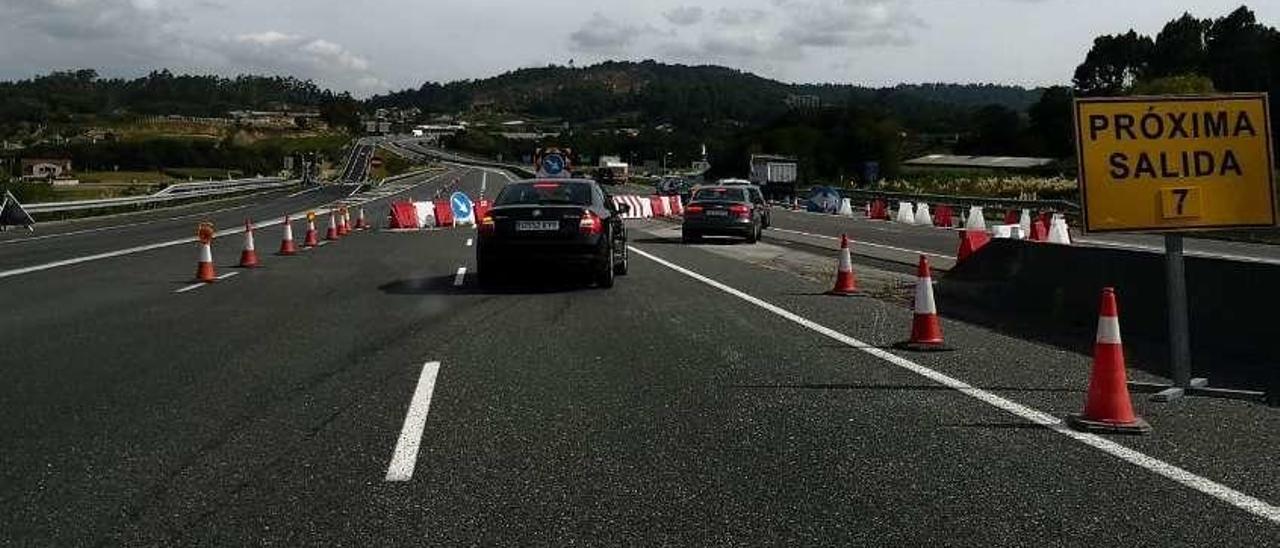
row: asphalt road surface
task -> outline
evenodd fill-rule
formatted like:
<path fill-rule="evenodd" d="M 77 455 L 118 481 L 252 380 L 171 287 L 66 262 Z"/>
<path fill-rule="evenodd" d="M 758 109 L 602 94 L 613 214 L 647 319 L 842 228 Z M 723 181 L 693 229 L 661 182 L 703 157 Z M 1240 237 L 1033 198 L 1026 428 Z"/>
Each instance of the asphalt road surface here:
<path fill-rule="evenodd" d="M 279 226 L 257 231 L 263 268 L 239 271 L 240 234 L 220 235 L 213 247 L 219 272 L 237 275 L 190 291 L 196 244 L 186 242 L 60 265 L 68 261 L 189 237 L 204 214 L 229 227 L 250 213 L 265 217 L 329 208 L 344 195 L 319 189 L 305 194 L 277 193 L 179 211 L 74 223 L 0 239 L 0 535 L 0 546 L 756 545 L 1184 546 L 1280 544 L 1280 412 L 1257 404 L 1200 398 L 1165 406 L 1134 399 L 1155 433 L 1135 438 L 1086 436 L 1063 429 L 1060 417 L 1081 407 L 1090 359 L 961 323 L 942 321 L 953 353 L 913 354 L 890 349 L 909 332 L 911 313 L 897 294 L 908 290 L 900 273 L 880 273 L 872 257 L 856 260 L 866 276 L 883 280 L 884 294 L 854 298 L 826 297 L 830 278 L 803 265 L 835 263 L 816 246 L 791 245 L 781 232 L 754 246 L 716 242 L 683 246 L 669 221 L 631 222 L 631 272 L 609 291 L 582 286 L 564 273 L 524 271 L 513 284 L 484 293 L 474 285 L 474 230 L 466 228 L 408 232 L 365 230 L 294 257 L 275 257 Z M 492 196 L 507 177 L 457 167 L 347 199 L 382 227 L 388 199 L 456 189 L 476 195 L 483 180 Z M 885 245 L 953 253 L 941 239 L 885 234 Z M 829 235 L 797 214 L 781 214 L 786 230 Z"/>

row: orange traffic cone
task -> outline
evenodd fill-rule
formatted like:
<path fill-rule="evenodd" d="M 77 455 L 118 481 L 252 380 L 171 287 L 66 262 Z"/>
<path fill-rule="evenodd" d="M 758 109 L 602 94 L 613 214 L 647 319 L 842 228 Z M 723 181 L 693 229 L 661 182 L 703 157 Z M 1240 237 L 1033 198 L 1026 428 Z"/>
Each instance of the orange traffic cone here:
<path fill-rule="evenodd" d="M 254 229 L 250 221 L 246 219 L 245 226 L 245 233 L 244 246 L 238 266 L 242 268 L 255 268 L 259 266 L 259 262 L 254 243 Z"/>
<path fill-rule="evenodd" d="M 295 255 L 298 252 L 293 239 L 293 233 L 290 218 L 286 215 L 283 222 L 283 236 L 278 255 L 285 256 Z"/>
<path fill-rule="evenodd" d="M 338 236 L 347 236 L 350 232 L 347 216 L 347 212 L 345 208 L 341 208 L 338 213 Z"/>
<path fill-rule="evenodd" d="M 834 286 L 828 293 L 831 295 L 850 296 L 858 293 L 855 274 L 852 267 L 851 256 L 849 241 L 846 235 L 842 235 L 841 240 L 841 246 L 838 259 L 838 270 Z"/>
<path fill-rule="evenodd" d="M 918 276 L 914 300 L 914 315 L 910 340 L 896 345 L 898 348 L 916 351 L 943 351 L 951 349 L 945 346 L 934 296 L 931 270 L 926 256 L 921 254 L 918 265 Z"/>
<path fill-rule="evenodd" d="M 1048 240 L 1048 230 L 1044 222 L 1040 220 L 1036 220 L 1032 225 L 1029 239 L 1032 241 L 1043 242 Z"/>
<path fill-rule="evenodd" d="M 362 206 L 358 211 L 358 216 L 355 225 L 355 229 L 360 230 L 366 230 L 369 226 L 365 219 L 365 214 Z"/>
<path fill-rule="evenodd" d="M 329 226 L 326 233 L 326 240 L 335 241 L 339 239 L 340 235 L 334 211 L 330 211 L 329 216 Z"/>
<path fill-rule="evenodd" d="M 308 219 L 308 229 L 304 237 L 304 247 L 311 248 L 317 247 L 319 245 L 317 232 L 313 218 L 309 216 Z"/>
<path fill-rule="evenodd" d="M 217 279 L 211 251 L 211 242 L 207 241 L 199 241 L 198 262 L 195 281 L 199 282 L 210 283 L 215 282 Z"/>
<path fill-rule="evenodd" d="M 1068 416 L 1067 425 L 1077 430 L 1109 433 L 1142 434 L 1150 431 L 1151 427 L 1134 413 L 1128 388 L 1125 363 L 1119 325 L 1118 310 L 1114 289 L 1109 287 L 1103 289 L 1100 307 L 1100 315 L 1095 342 L 1094 357 L 1085 405 L 1082 413 Z"/>

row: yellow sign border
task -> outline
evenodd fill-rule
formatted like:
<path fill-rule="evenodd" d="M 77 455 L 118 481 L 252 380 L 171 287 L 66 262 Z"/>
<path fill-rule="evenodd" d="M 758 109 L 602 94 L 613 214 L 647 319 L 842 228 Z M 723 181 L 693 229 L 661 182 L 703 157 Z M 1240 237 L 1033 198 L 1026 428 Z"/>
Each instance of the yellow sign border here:
<path fill-rule="evenodd" d="M 1112 97 L 1077 97 L 1073 99 L 1072 114 L 1076 143 L 1078 182 L 1082 220 L 1082 228 L 1085 233 L 1143 232 L 1150 233 L 1198 232 L 1242 228 L 1267 228 L 1280 226 L 1280 212 L 1277 208 L 1274 144 L 1271 121 L 1269 97 L 1267 92 L 1250 92 L 1246 93 L 1226 93 L 1207 95 L 1143 95 Z M 1082 104 L 1097 103 L 1144 103 L 1161 102 L 1166 103 L 1241 99 L 1260 99 L 1263 107 L 1268 166 L 1267 175 L 1271 214 L 1271 224 L 1237 224 L 1187 227 L 1160 227 L 1104 229 L 1092 229 L 1089 220 L 1086 174 L 1083 164 L 1084 145 L 1080 122 Z"/>

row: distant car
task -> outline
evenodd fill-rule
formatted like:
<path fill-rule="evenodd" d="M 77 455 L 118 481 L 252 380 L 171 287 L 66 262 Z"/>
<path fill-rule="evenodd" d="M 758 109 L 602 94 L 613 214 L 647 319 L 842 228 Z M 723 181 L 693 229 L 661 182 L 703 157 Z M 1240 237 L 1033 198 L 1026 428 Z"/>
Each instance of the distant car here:
<path fill-rule="evenodd" d="M 591 180 L 569 179 L 540 179 L 518 181 L 507 184 L 494 200 L 493 206 L 479 222 L 476 252 L 479 284 L 491 287 L 503 273 L 510 271 L 521 272 L 529 266 L 566 266 L 583 269 L 600 288 L 613 287 L 615 276 L 628 274 L 627 235 L 621 216 L 630 210 L 627 205 L 615 205 L 599 184 Z"/>
<path fill-rule="evenodd" d="M 742 237 L 749 243 L 756 243 L 761 237 L 764 224 L 764 207 L 753 200 L 750 190 L 739 186 L 722 186 L 718 185 L 695 188 L 689 203 L 685 205 L 682 227 L 682 241 L 688 243 L 700 241 L 703 236 L 709 235 Z"/>

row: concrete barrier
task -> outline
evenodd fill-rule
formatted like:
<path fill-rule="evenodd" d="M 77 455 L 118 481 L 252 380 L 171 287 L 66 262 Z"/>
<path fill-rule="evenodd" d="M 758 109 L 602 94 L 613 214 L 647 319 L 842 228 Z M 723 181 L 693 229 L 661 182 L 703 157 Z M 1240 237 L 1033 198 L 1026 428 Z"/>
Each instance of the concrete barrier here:
<path fill-rule="evenodd" d="M 936 287 L 939 306 L 950 316 L 995 328 L 1000 331 L 1088 354 L 1091 349 L 1097 320 L 1096 299 L 1101 287 L 1110 286 L 1117 288 L 1126 346 L 1133 359 L 1131 366 L 1168 377 L 1168 341 L 1163 254 L 1117 249 L 1052 245 L 1011 239 L 995 239 L 949 271 Z M 1208 377 L 1213 386 L 1265 389 L 1280 375 L 1280 345 L 1270 343 L 1276 331 L 1274 311 L 1280 310 L 1280 266 L 1195 257 L 1186 257 L 1194 376 Z"/>

